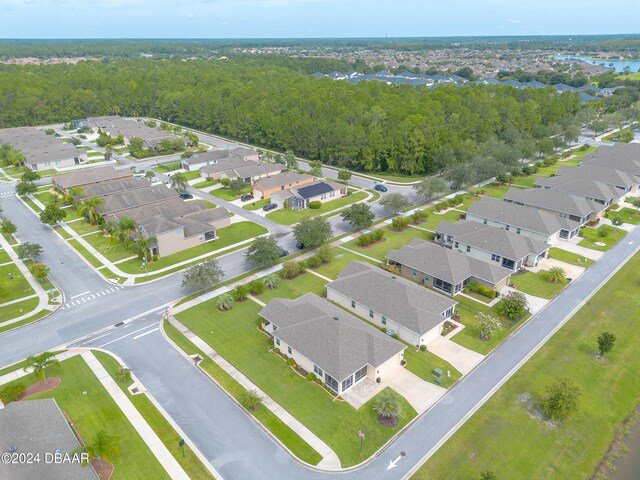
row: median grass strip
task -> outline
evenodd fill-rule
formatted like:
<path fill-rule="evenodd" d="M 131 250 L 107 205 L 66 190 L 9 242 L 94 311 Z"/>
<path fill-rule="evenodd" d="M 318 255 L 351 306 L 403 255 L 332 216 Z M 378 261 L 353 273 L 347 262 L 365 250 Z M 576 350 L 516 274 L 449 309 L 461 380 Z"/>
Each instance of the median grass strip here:
<path fill-rule="evenodd" d="M 75 239 L 70 239 L 72 240 L 67 240 L 68 245 L 78 251 L 82 257 L 88 261 L 92 266 L 96 267 L 100 267 L 104 265 L 87 250 Z"/>
<path fill-rule="evenodd" d="M 596 229 L 585 227 L 581 228 L 579 235 L 585 238 L 579 242 L 579 245 L 584 247 L 602 251 L 606 251 L 618 242 L 626 233 L 625 231 L 617 228 L 606 225 L 603 225 Z M 606 236 L 602 237 L 600 232 L 606 232 Z"/>
<path fill-rule="evenodd" d="M 217 311 L 214 299 L 178 314 L 177 317 L 277 402 L 332 448 L 340 458 L 343 467 L 354 465 L 369 457 L 396 433 L 399 429 L 388 429 L 379 424 L 374 407 L 376 397 L 357 410 L 341 400 L 336 400 L 321 387 L 301 377 L 279 357 L 269 351 L 272 346 L 271 340 L 256 329 L 261 320 L 257 314 L 261 307 L 250 301 L 235 304 L 231 311 L 223 312 Z M 400 429 L 417 414 L 412 407 L 402 398 L 405 415 L 400 420 Z M 361 453 L 357 434 L 359 430 L 365 432 L 367 440 Z"/>
<path fill-rule="evenodd" d="M 556 259 L 563 262 L 570 264 L 587 268 L 589 266 L 593 263 L 593 260 L 587 258 L 575 253 L 571 252 L 555 247 L 551 247 L 549 251 L 549 258 Z"/>
<path fill-rule="evenodd" d="M 537 272 L 528 271 L 522 274 L 512 275 L 511 280 L 511 284 L 515 286 L 521 292 L 538 297 L 550 299 L 557 295 L 570 282 L 566 280 L 556 283 L 552 283 L 547 280 L 548 271 L 541 270 Z"/>
<path fill-rule="evenodd" d="M 281 224 L 287 225 L 291 225 L 298 222 L 304 218 L 317 215 L 321 215 L 334 210 L 353 204 L 366 198 L 367 194 L 364 192 L 356 192 L 351 195 L 322 203 L 320 209 L 312 209 L 292 210 L 288 208 L 277 210 L 266 215 L 266 218 Z"/>
<path fill-rule="evenodd" d="M 60 407 L 69 417 L 85 442 L 90 442 L 96 433 L 103 430 L 110 435 L 117 435 L 119 438 L 118 445 L 122 453 L 114 459 L 115 471 L 114 479 L 145 478 L 169 479 L 168 475 L 120 409 L 80 356 L 75 356 L 60 363 L 60 367 L 47 370 L 48 375 L 62 378 L 61 384 L 53 390 L 35 395 L 24 401 L 45 398 L 54 398 Z M 32 374 L 9 383 L 9 385 L 15 384 L 30 385 L 37 380 Z"/>
<path fill-rule="evenodd" d="M 616 429 L 637 406 L 640 387 L 640 358 L 637 347 L 640 337 L 635 314 L 640 311 L 640 295 L 629 295 L 629 287 L 640 284 L 640 255 L 636 255 L 558 332 L 423 466 L 413 478 L 435 480 L 457 478 L 477 478 L 481 470 L 490 469 L 501 479 L 555 480 L 593 478 L 594 470 L 608 450 Z M 521 400 L 528 393 L 534 402 L 545 398 L 545 389 L 556 377 L 569 377 L 581 387 L 582 393 L 576 413 L 561 423 L 549 424 L 532 415 Z M 610 331 L 618 337 L 613 349 L 603 360 L 596 356 L 596 339 L 602 331 Z"/>
<path fill-rule="evenodd" d="M 184 445 L 184 458 L 179 443 L 181 437 L 145 394 L 131 395 L 128 388 L 134 381 L 123 381 L 119 379 L 117 373 L 121 365 L 111 356 L 101 351 L 93 351 L 94 355 L 126 395 L 172 455 L 183 468 L 191 480 L 202 480 L 215 478 L 194 453 L 188 445 Z"/>
<path fill-rule="evenodd" d="M 164 322 L 164 330 L 168 337 L 187 355 L 199 354 L 203 360 L 200 364 L 201 368 L 209 375 L 229 394 L 240 402 L 246 390 L 241 385 L 185 337 L 170 323 Z M 296 457 L 315 466 L 323 457 L 269 410 L 261 407 L 258 411 L 248 411 L 289 449 Z"/>

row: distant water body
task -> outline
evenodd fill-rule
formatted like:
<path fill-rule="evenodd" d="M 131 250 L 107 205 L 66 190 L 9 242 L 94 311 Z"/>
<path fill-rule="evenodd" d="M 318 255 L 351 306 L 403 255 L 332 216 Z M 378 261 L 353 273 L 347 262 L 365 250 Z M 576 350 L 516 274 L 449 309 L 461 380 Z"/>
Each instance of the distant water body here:
<path fill-rule="evenodd" d="M 576 56 L 556 56 L 555 58 L 559 60 L 577 60 L 594 65 L 602 65 L 606 68 L 611 68 L 618 72 L 622 72 L 628 66 L 633 74 L 640 69 L 640 61 L 619 60 L 599 59 L 595 59 L 590 57 Z"/>
<path fill-rule="evenodd" d="M 625 441 L 628 447 L 628 452 L 615 462 L 616 468 L 615 473 L 610 476 L 610 480 L 638 480 L 640 476 L 640 425 L 636 424 L 632 429 L 630 433 L 626 438 Z"/>

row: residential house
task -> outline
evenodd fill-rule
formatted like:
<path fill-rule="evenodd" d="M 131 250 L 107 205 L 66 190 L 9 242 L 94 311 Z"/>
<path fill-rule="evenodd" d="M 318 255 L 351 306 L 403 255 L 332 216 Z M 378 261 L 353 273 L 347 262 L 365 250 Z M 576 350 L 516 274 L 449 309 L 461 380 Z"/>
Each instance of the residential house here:
<path fill-rule="evenodd" d="M 607 207 L 618 202 L 622 193 L 620 189 L 598 181 L 582 178 L 572 178 L 564 176 L 544 177 L 540 177 L 535 180 L 535 185 L 539 186 L 546 189 L 559 191 L 586 198 L 586 199 L 603 205 Z"/>
<path fill-rule="evenodd" d="M 341 308 L 311 293 L 308 293 L 294 300 L 279 298 L 272 299 L 258 314 L 265 320 L 265 329 L 273 336 L 273 345 L 308 372 L 312 372 L 339 396 L 366 378 L 383 381 L 393 376 L 402 366 L 406 346 L 348 313 Z"/>
<path fill-rule="evenodd" d="M 620 191 L 619 198 L 623 199 L 629 194 L 637 194 L 640 183 L 640 178 L 622 171 L 615 170 L 609 167 L 605 167 L 588 163 L 577 167 L 572 167 L 560 166 L 556 172 L 556 176 L 565 176 L 569 178 L 581 178 L 601 182 L 616 188 Z"/>
<path fill-rule="evenodd" d="M 294 187 L 279 191 L 271 194 L 271 202 L 281 207 L 287 206 L 293 210 L 299 210 L 308 208 L 310 202 L 317 201 L 323 203 L 343 197 L 348 194 L 348 187 L 342 184 L 322 180 L 318 180 L 300 187 Z"/>
<path fill-rule="evenodd" d="M 269 199 L 272 194 L 287 189 L 312 183 L 315 180 L 313 176 L 306 174 L 302 174 L 291 171 L 275 174 L 273 176 L 256 180 L 253 186 L 253 195 L 261 199 Z"/>
<path fill-rule="evenodd" d="M 103 197 L 104 203 L 99 209 L 101 215 L 111 214 L 137 207 L 164 201 L 171 198 L 177 198 L 179 195 L 177 191 L 162 184 L 163 185 L 152 185 L 142 188 L 138 188 L 105 196 Z"/>
<path fill-rule="evenodd" d="M 352 260 L 342 271 L 337 279 L 327 285 L 327 298 L 393 334 L 412 345 L 428 344 L 440 337 L 445 321 L 453 315 L 457 302 L 448 297 L 438 294 L 411 281 L 366 263 Z"/>
<path fill-rule="evenodd" d="M 195 154 L 191 157 L 187 158 L 181 160 L 182 166 L 185 170 L 192 171 L 199 170 L 205 166 L 216 165 L 220 166 L 221 171 L 243 166 L 252 163 L 258 164 L 259 160 L 259 155 L 255 150 L 241 147 L 230 149 L 217 149 Z M 217 169 L 211 169 L 211 173 L 216 173 Z"/>
<path fill-rule="evenodd" d="M 604 214 L 606 207 L 601 204 L 582 197 L 559 191 L 541 188 L 524 189 L 510 188 L 502 199 L 506 201 L 522 205 L 538 208 L 555 214 L 562 218 L 566 218 L 578 222 L 581 226 L 588 222 L 597 222 Z"/>
<path fill-rule="evenodd" d="M 94 197 L 106 196 L 118 193 L 122 193 L 140 188 L 144 188 L 150 186 L 150 180 L 131 176 L 120 179 L 113 180 L 87 185 L 82 188 L 82 193 L 78 195 L 78 199 L 83 200 Z"/>
<path fill-rule="evenodd" d="M 579 234 L 580 224 L 575 221 L 532 207 L 524 206 L 488 197 L 484 197 L 478 201 L 473 203 L 466 212 L 466 219 L 472 221 L 499 228 L 546 243 L 551 243 L 557 239 L 570 239 Z"/>
<path fill-rule="evenodd" d="M 71 188 L 77 188 L 84 189 L 91 185 L 120 179 L 131 178 L 132 176 L 131 170 L 127 169 L 123 170 L 117 170 L 112 166 L 106 166 L 97 168 L 79 170 L 65 174 L 52 177 L 52 185 L 67 194 Z"/>
<path fill-rule="evenodd" d="M 59 454 L 72 456 L 80 444 L 65 415 L 53 398 L 29 400 L 8 403 L 0 412 L 0 443 L 3 447 L 3 455 L 7 452 L 22 455 L 29 454 L 40 461 L 26 461 L 18 462 L 0 461 L 0 479 L 92 480 L 97 480 L 98 476 L 91 466 L 84 465 L 79 462 L 61 462 L 54 465 L 46 461 L 46 455 Z"/>
<path fill-rule="evenodd" d="M 420 284 L 443 292 L 453 296 L 459 293 L 472 281 L 493 290 L 498 291 L 509 283 L 508 282 L 513 270 L 501 267 L 498 263 L 490 263 L 442 246 L 420 239 L 414 239 L 408 244 L 397 250 L 390 250 L 386 256 L 388 263 L 398 267 L 402 276 L 414 280 Z"/>
<path fill-rule="evenodd" d="M 87 119 L 87 126 L 91 128 L 96 133 L 101 131 L 112 137 L 123 136 L 125 145 L 129 145 L 131 139 L 135 137 L 143 140 L 145 148 L 157 149 L 161 141 L 166 140 L 176 141 L 179 137 L 168 131 L 164 131 L 155 127 L 149 127 L 142 121 L 134 119 L 127 119 L 116 115 L 114 116 L 95 117 Z"/>
<path fill-rule="evenodd" d="M 624 172 L 640 178 L 640 144 L 636 143 L 617 143 L 610 147 L 602 146 L 596 151 L 585 156 L 581 161 L 581 165 L 596 165 Z"/>
<path fill-rule="evenodd" d="M 516 271 L 527 266 L 532 267 L 536 266 L 541 259 L 546 257 L 550 246 L 543 242 L 500 228 L 471 221 L 461 221 L 452 223 L 444 221 L 435 228 L 436 234 L 435 240 L 462 253 L 486 261 L 494 262 L 505 268 Z"/>

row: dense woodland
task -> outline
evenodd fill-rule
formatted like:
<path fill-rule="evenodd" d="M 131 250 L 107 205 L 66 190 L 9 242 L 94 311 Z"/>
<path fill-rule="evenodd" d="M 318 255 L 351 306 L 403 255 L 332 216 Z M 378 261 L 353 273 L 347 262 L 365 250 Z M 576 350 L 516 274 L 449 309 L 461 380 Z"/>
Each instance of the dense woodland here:
<path fill-rule="evenodd" d="M 474 163 L 473 171 L 489 173 L 518 164 L 519 159 L 549 153 L 563 145 L 558 140 L 577 140 L 576 115 L 583 109 L 575 93 L 558 94 L 554 88 L 520 90 L 503 86 L 438 87 L 434 90 L 404 85 L 389 85 L 379 82 L 362 82 L 356 85 L 316 77 L 262 60 L 235 59 L 212 61 L 162 61 L 140 60 L 110 62 L 83 62 L 77 65 L 22 66 L 0 65 L 0 126 L 39 125 L 98 115 L 151 116 L 281 150 L 292 150 L 298 155 L 357 170 L 417 174 L 457 169 L 459 177 L 468 174 L 468 164 Z M 300 60 L 301 70 L 308 70 L 305 60 Z"/>

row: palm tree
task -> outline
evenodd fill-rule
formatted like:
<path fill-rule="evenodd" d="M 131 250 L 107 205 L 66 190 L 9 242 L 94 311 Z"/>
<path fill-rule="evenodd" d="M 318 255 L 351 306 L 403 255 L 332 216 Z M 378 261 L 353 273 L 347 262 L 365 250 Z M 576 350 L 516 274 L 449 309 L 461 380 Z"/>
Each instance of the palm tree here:
<path fill-rule="evenodd" d="M 81 215 L 86 217 L 92 225 L 96 225 L 98 221 L 101 216 L 99 212 L 99 208 L 103 206 L 105 202 L 102 197 L 93 197 L 85 200 L 78 208 L 78 213 Z"/>
<path fill-rule="evenodd" d="M 156 176 L 154 171 L 153 170 L 149 170 L 145 172 L 145 178 L 149 180 L 150 181 L 152 181 L 155 177 Z"/>
<path fill-rule="evenodd" d="M 396 424 L 398 418 L 403 416 L 403 406 L 399 396 L 394 391 L 387 389 L 380 394 L 377 399 L 373 408 L 374 411 L 378 412 L 379 416 L 379 420 L 393 420 L 389 423 Z"/>
<path fill-rule="evenodd" d="M 222 311 L 227 311 L 232 309 L 233 307 L 234 301 L 232 295 L 228 293 L 221 295 L 217 298 L 216 303 L 217 308 Z"/>
<path fill-rule="evenodd" d="M 153 236 L 148 238 L 138 234 L 136 241 L 136 249 L 137 253 L 143 257 L 147 261 L 153 261 L 153 255 L 148 255 L 150 252 L 150 246 L 157 242 L 157 238 Z"/>
<path fill-rule="evenodd" d="M 75 206 L 77 205 L 77 197 L 82 195 L 85 193 L 84 192 L 81 188 L 77 187 L 73 187 L 69 189 L 68 189 L 64 197 L 65 203 Z"/>
<path fill-rule="evenodd" d="M 280 278 L 277 274 L 273 273 L 264 277 L 263 282 L 266 288 L 272 290 L 270 289 L 275 289 L 279 286 Z"/>
<path fill-rule="evenodd" d="M 118 445 L 119 439 L 118 435 L 109 435 L 103 430 L 101 430 L 93 437 L 90 443 L 75 450 L 74 453 L 79 452 L 87 453 L 91 459 L 97 458 L 102 468 L 102 459 L 106 460 L 112 463 L 116 457 L 120 455 L 121 451 Z"/>
<path fill-rule="evenodd" d="M 634 197 L 632 204 L 636 209 L 640 209 L 640 197 L 636 197 L 635 199 Z"/>
<path fill-rule="evenodd" d="M 38 355 L 29 356 L 26 360 L 26 366 L 22 369 L 26 372 L 32 370 L 35 376 L 46 384 L 47 384 L 46 373 L 46 369 L 56 366 L 59 366 L 60 363 L 53 353 L 49 352 L 44 352 Z"/>
<path fill-rule="evenodd" d="M 188 184 L 188 180 L 185 175 L 181 173 L 176 173 L 178 174 L 174 174 L 171 178 L 171 186 L 180 192 L 185 192 L 187 188 Z"/>
<path fill-rule="evenodd" d="M 128 249 L 130 243 L 131 237 L 137 230 L 137 224 L 133 218 L 126 216 L 122 216 L 118 221 L 112 234 L 112 238 L 118 239 L 124 243 L 126 248 Z"/>
<path fill-rule="evenodd" d="M 566 279 L 566 273 L 564 269 L 558 266 L 549 269 L 546 277 L 549 282 L 554 283 L 563 283 Z"/>

